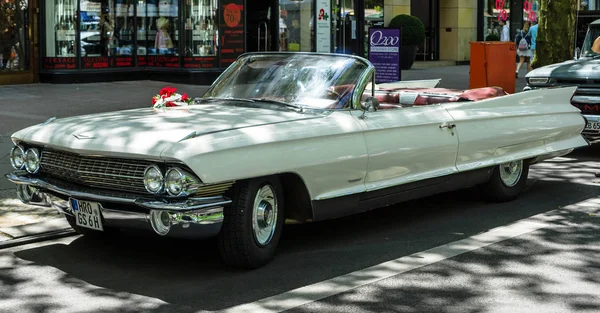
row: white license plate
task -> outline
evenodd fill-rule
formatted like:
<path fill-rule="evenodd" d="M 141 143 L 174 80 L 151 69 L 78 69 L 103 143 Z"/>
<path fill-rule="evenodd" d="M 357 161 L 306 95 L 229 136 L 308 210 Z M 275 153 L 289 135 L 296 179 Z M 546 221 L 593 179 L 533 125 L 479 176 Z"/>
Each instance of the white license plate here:
<path fill-rule="evenodd" d="M 585 130 L 600 130 L 600 122 L 588 122 L 585 127 Z"/>
<path fill-rule="evenodd" d="M 75 215 L 76 225 L 96 230 L 103 231 L 103 227 L 101 217 L 101 208 L 100 203 L 73 199 L 70 199 L 71 204 L 73 211 Z"/>

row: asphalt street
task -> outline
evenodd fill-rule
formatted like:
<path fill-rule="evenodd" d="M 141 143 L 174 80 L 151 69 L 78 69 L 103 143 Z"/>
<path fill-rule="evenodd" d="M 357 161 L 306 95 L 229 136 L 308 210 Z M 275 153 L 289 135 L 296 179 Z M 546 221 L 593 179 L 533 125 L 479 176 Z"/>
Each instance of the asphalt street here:
<path fill-rule="evenodd" d="M 439 312 L 600 312 L 600 280 L 597 273 L 600 268 L 600 179 L 593 174 L 600 171 L 599 147 L 591 147 L 533 166 L 525 193 L 517 200 L 509 203 L 493 204 L 483 201 L 475 189 L 453 192 L 376 210 L 342 219 L 304 225 L 289 225 L 285 230 L 276 259 L 265 267 L 252 271 L 237 270 L 224 266 L 218 257 L 214 240 L 194 241 L 172 240 L 144 234 L 126 233 L 117 239 L 94 240 L 77 236 L 0 250 L 0 312 L 244 312 L 247 307 L 252 312 Z"/>

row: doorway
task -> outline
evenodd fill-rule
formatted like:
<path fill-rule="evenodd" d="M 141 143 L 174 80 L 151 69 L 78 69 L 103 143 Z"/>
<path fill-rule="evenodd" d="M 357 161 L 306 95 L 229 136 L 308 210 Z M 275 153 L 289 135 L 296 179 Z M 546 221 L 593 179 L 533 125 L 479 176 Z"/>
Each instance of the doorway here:
<path fill-rule="evenodd" d="M 280 16 L 278 0 L 247 0 L 245 9 L 246 15 L 246 52 L 271 51 L 279 51 L 279 22 Z"/>
<path fill-rule="evenodd" d="M 425 29 L 425 41 L 419 44 L 416 60 L 427 61 L 439 60 L 439 0 L 411 0 L 411 15 L 419 18 L 423 22 Z"/>

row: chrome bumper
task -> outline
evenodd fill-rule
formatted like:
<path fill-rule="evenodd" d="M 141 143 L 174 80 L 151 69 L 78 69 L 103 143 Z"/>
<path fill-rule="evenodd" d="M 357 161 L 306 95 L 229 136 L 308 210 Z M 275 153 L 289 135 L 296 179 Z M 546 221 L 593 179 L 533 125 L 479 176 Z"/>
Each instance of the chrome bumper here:
<path fill-rule="evenodd" d="M 68 199 L 86 200 L 99 202 L 102 207 L 102 216 L 110 226 L 122 228 L 152 229 L 150 221 L 150 212 L 155 211 L 163 211 L 168 213 L 171 218 L 172 225 L 176 226 L 169 232 L 169 236 L 186 237 L 198 237 L 190 233 L 195 233 L 201 237 L 216 235 L 220 230 L 224 216 L 223 212 L 224 206 L 230 204 L 231 200 L 221 197 L 190 198 L 186 199 L 167 198 L 163 199 L 139 196 L 128 193 L 116 192 L 104 193 L 92 188 L 82 187 L 60 181 L 53 181 L 48 178 L 32 177 L 25 171 L 16 171 L 5 175 L 7 179 L 17 185 L 17 193 L 21 201 L 35 205 L 50 206 L 58 210 L 61 214 L 75 216 Z M 134 208 L 133 210 L 123 209 L 122 207 Z"/>

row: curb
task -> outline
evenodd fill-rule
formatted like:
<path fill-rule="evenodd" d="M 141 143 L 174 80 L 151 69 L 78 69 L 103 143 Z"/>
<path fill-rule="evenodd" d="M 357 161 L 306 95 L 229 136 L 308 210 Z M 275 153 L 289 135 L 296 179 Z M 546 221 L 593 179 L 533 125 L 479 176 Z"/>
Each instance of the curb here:
<path fill-rule="evenodd" d="M 22 237 L 0 242 L 0 250 L 16 246 L 39 242 L 71 236 L 78 235 L 74 230 L 70 229 L 60 229 L 62 230 L 51 231 Z"/>

